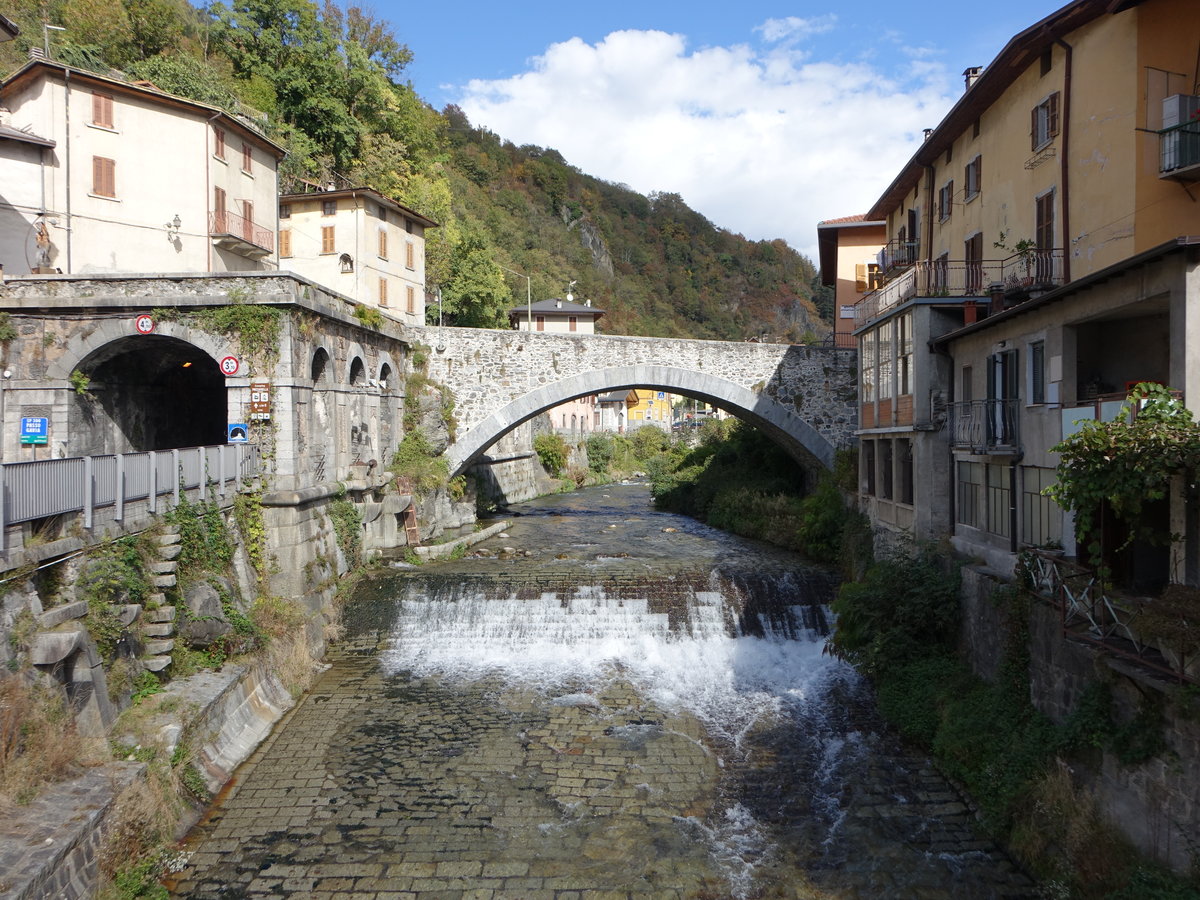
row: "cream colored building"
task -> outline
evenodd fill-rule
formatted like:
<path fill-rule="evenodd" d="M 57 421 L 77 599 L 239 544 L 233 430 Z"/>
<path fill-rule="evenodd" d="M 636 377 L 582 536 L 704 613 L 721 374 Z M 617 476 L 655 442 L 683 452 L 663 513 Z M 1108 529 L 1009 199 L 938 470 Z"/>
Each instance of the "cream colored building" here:
<path fill-rule="evenodd" d="M 425 231 L 439 224 L 369 188 L 357 187 L 285 194 L 279 198 L 280 268 L 303 276 L 410 325 L 425 325 Z"/>
<path fill-rule="evenodd" d="M 855 323 L 860 349 L 860 498 L 877 527 L 935 539 L 949 533 L 960 550 L 1009 571 L 1022 547 L 1060 543 L 1075 551 L 1072 519 L 1040 493 L 1053 479 L 1057 456 L 1048 450 L 1081 418 L 1110 415 L 1137 381 L 1158 381 L 1180 391 L 1188 408 L 1200 412 L 1200 214 L 1195 198 L 1200 190 L 1200 61 L 1200 21 L 1194 0 L 1075 0 L 1010 40 L 990 66 L 966 71 L 964 94 L 890 183 L 865 217 L 886 222 L 886 242 L 876 261 L 884 282 L 857 304 Z M 1169 553 L 1127 547 L 1109 561 L 1125 584 L 1149 592 L 1169 580 L 1200 584 L 1195 502 L 1180 494 L 1154 513 L 1185 539 Z M 1120 535 L 1105 535 L 1105 545 L 1121 546 Z"/>
<path fill-rule="evenodd" d="M 590 299 L 581 304 L 576 302 L 569 293 L 566 299 L 558 298 L 540 301 L 527 306 L 520 306 L 509 310 L 509 321 L 514 330 L 530 330 L 530 317 L 532 313 L 532 330 L 557 333 L 568 333 L 591 334 L 596 333 L 596 321 L 604 315 L 604 311 L 591 305 Z"/>
<path fill-rule="evenodd" d="M 52 142 L 37 161 L 5 157 L 0 215 L 5 226 L 0 233 L 0 260 L 9 274 L 26 274 L 38 268 L 63 274 L 213 272 L 275 269 L 277 165 L 284 151 L 258 131 L 252 122 L 217 108 L 167 94 L 146 83 L 131 83 L 43 60 L 30 62 L 0 85 L 0 103 L 10 111 L 9 125 Z M 22 196 L 14 198 L 9 185 L 22 185 Z"/>

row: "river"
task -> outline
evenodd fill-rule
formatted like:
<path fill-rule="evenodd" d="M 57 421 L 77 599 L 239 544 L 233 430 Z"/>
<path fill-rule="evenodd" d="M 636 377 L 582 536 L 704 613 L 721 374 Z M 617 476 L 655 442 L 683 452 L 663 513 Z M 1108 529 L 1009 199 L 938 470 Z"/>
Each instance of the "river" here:
<path fill-rule="evenodd" d="M 850 667 L 822 653 L 836 577 L 797 556 L 652 509 L 644 484 L 597 487 L 513 506 L 509 529 L 460 560 L 385 573 L 364 585 L 345 609 L 346 636 L 330 651 L 330 668 L 240 771 L 209 817 L 190 837 L 174 896 L 204 898 L 264 897 L 561 900 L 816 898 L 1026 898 L 1037 891 L 997 846 L 979 833 L 967 804 L 924 758 L 906 750 L 880 725 L 868 687 Z"/>

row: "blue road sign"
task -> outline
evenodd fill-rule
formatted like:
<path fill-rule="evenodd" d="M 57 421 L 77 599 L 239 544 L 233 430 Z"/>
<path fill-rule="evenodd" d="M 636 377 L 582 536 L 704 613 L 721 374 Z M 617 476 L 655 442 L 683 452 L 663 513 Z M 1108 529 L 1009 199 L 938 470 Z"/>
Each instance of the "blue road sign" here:
<path fill-rule="evenodd" d="M 48 418 L 42 417 L 22 417 L 21 422 L 20 444 L 25 445 L 48 445 Z"/>

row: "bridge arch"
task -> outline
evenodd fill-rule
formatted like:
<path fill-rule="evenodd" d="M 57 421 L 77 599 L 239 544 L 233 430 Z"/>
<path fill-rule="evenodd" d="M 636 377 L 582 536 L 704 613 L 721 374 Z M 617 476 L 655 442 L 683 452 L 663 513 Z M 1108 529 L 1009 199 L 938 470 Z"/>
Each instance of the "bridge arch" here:
<path fill-rule="evenodd" d="M 728 410 L 763 431 L 778 442 L 801 463 L 832 468 L 835 448 L 829 441 L 788 407 L 764 394 L 752 391 L 722 377 L 670 366 L 634 365 L 589 370 L 541 387 L 513 400 L 472 427 L 447 450 L 452 475 L 461 473 L 483 454 L 486 448 L 512 429 L 550 408 L 578 397 L 640 387 L 652 388 L 695 397 Z"/>

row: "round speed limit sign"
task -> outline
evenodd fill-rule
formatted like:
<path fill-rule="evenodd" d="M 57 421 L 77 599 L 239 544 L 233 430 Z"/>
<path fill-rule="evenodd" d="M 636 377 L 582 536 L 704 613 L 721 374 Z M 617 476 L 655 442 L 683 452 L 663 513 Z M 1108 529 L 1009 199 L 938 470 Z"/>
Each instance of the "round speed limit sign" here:
<path fill-rule="evenodd" d="M 135 320 L 135 327 L 137 332 L 142 335 L 153 333 L 155 326 L 154 319 L 149 315 L 138 315 Z"/>
<path fill-rule="evenodd" d="M 240 367 L 240 362 L 237 357 L 229 356 L 225 356 L 220 362 L 221 371 L 227 376 L 231 376 L 236 375 Z"/>

